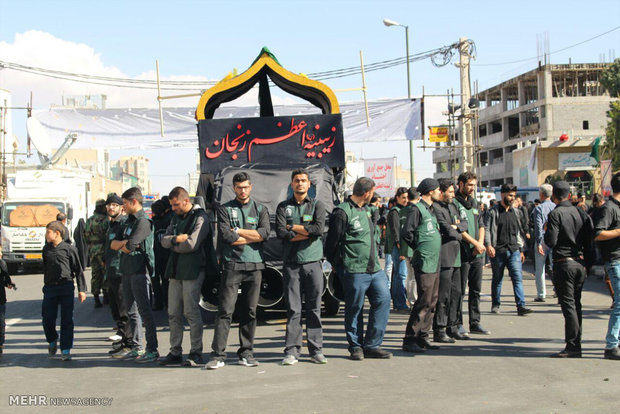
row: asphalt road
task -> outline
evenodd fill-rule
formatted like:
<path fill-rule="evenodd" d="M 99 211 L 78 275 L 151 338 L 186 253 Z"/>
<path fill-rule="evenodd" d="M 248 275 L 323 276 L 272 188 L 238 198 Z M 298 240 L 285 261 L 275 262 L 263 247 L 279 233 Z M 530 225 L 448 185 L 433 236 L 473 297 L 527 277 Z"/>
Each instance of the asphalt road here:
<path fill-rule="evenodd" d="M 75 360 L 68 362 L 48 358 L 40 317 L 42 274 L 23 274 L 12 277 L 20 289 L 8 292 L 7 317 L 8 328 L 4 354 L 0 360 L 0 412 L 135 412 L 278 413 L 362 413 L 429 412 L 489 413 L 506 412 L 529 413 L 617 412 L 619 403 L 620 363 L 602 359 L 610 302 L 600 277 L 588 278 L 584 295 L 583 359 L 553 360 L 548 355 L 563 348 L 563 320 L 559 306 L 551 298 L 545 303 L 534 303 L 535 286 L 533 276 L 526 272 L 524 283 L 528 304 L 536 312 L 524 317 L 517 316 L 512 297 L 512 285 L 507 277 L 504 283 L 502 314 L 490 314 L 490 295 L 483 296 L 482 324 L 493 333 L 444 346 L 439 350 L 413 356 L 399 350 L 408 316 L 396 314 L 390 316 L 384 347 L 395 353 L 391 360 L 349 361 L 341 312 L 335 317 L 324 318 L 324 351 L 330 362 L 323 366 L 310 363 L 306 355 L 296 366 L 281 366 L 284 332 L 284 312 L 270 312 L 268 320 L 260 323 L 257 329 L 255 357 L 261 362 L 259 367 L 251 368 L 235 365 L 234 353 L 238 345 L 236 325 L 231 329 L 228 365 L 216 371 L 176 367 L 165 368 L 154 364 L 146 366 L 115 360 L 107 356 L 110 344 L 103 339 L 113 333 L 109 308 L 94 309 L 91 295 L 84 304 L 75 303 Z M 157 312 L 159 351 L 163 356 L 169 351 L 166 312 Z M 210 324 L 204 334 L 205 358 L 210 348 L 213 332 Z M 490 293 L 490 269 L 485 269 L 483 292 Z M 187 332 L 183 344 L 190 344 Z M 89 406 L 76 406 L 81 403 L 97 404 Z M 62 400 L 58 397 L 69 397 L 75 400 Z"/>

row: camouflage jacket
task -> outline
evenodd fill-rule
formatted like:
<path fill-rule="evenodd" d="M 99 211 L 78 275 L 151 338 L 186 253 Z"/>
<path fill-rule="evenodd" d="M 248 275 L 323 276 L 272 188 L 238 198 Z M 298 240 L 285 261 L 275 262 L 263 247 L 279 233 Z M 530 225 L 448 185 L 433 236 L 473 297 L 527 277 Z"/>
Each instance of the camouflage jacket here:
<path fill-rule="evenodd" d="M 86 221 L 84 234 L 86 241 L 89 246 L 89 250 L 96 250 L 103 254 L 104 252 L 103 246 L 106 240 L 106 237 L 109 226 L 109 221 L 107 215 L 96 213 Z"/>

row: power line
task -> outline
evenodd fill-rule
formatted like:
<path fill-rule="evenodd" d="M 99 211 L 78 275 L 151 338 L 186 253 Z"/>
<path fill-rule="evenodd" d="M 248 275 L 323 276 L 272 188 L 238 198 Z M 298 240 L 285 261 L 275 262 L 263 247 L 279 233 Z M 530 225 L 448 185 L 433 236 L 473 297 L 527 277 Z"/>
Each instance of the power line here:
<path fill-rule="evenodd" d="M 549 53 L 549 55 L 555 54 L 586 43 L 601 37 L 619 29 L 620 29 L 620 26 L 616 26 L 616 27 L 605 32 L 588 39 L 579 42 L 569 46 L 554 51 Z M 532 57 L 530 58 L 526 58 L 512 61 L 496 63 L 472 63 L 472 65 L 479 66 L 496 66 L 512 64 L 525 62 L 539 59 L 536 57 Z"/>

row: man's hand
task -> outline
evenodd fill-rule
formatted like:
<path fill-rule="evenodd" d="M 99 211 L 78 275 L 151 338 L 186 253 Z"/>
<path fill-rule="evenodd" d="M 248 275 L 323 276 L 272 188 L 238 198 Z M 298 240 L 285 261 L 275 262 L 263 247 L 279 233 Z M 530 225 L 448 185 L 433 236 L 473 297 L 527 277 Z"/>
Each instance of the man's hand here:
<path fill-rule="evenodd" d="M 542 245 L 543 244 L 539 244 L 537 249 L 539 254 L 542 255 L 544 255 L 545 254 L 544 249 Z"/>
<path fill-rule="evenodd" d="M 489 245 L 487 248 L 487 252 L 490 258 L 494 258 L 496 253 L 494 247 Z"/>
<path fill-rule="evenodd" d="M 85 301 L 86 297 L 86 293 L 84 292 L 79 292 L 78 295 L 79 302 L 82 303 Z"/>
<path fill-rule="evenodd" d="M 474 254 L 480 254 L 486 251 L 486 249 L 483 243 L 477 242 L 479 243 L 474 243 Z"/>
<path fill-rule="evenodd" d="M 526 235 L 526 239 L 528 239 L 528 241 L 531 237 L 529 233 L 526 233 L 525 237 Z"/>
<path fill-rule="evenodd" d="M 402 260 L 400 261 L 405 260 L 406 260 L 406 257 L 404 256 L 399 256 L 399 260 Z"/>
<path fill-rule="evenodd" d="M 521 262 L 524 263 L 525 259 L 525 256 L 523 252 L 520 253 Z"/>
<path fill-rule="evenodd" d="M 175 240 L 178 245 L 179 244 L 185 242 L 188 238 L 189 236 L 186 234 L 180 234 L 175 237 Z"/>
<path fill-rule="evenodd" d="M 120 241 L 118 240 L 112 240 L 110 244 L 110 248 L 113 250 L 117 251 L 120 250 L 126 245 L 127 241 L 127 240 Z"/>

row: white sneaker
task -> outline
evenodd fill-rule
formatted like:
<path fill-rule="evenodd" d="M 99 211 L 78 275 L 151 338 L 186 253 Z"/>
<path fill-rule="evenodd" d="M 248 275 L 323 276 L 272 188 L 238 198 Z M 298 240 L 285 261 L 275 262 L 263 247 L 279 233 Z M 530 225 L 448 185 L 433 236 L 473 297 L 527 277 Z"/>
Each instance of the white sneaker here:
<path fill-rule="evenodd" d="M 224 367 L 225 363 L 223 360 L 219 359 L 210 359 L 212 360 L 208 361 L 203 369 L 211 370 L 215 370 Z"/>
<path fill-rule="evenodd" d="M 284 366 L 288 366 L 296 364 L 298 362 L 297 358 L 293 355 L 286 355 L 284 359 L 282 361 L 282 365 Z"/>
<path fill-rule="evenodd" d="M 111 336 L 106 340 L 113 342 L 116 342 L 121 340 L 123 338 L 119 335 L 115 334 Z"/>

